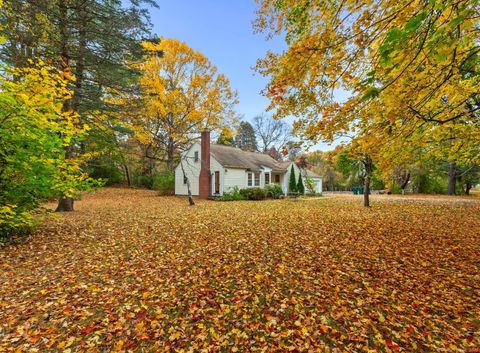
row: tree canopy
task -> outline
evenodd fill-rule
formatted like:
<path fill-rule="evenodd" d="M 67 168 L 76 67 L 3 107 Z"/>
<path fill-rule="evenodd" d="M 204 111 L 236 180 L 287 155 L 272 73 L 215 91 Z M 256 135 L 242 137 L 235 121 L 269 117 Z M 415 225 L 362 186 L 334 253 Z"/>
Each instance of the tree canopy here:
<path fill-rule="evenodd" d="M 422 150 L 429 154 L 443 155 L 445 159 L 470 164 L 479 162 L 478 137 L 480 132 L 479 113 L 479 82 L 478 7 L 470 1 L 406 1 L 362 2 L 352 1 L 314 2 L 303 0 L 261 0 L 255 29 L 273 35 L 285 35 L 289 48 L 282 53 L 268 53 L 266 57 L 258 62 L 257 69 L 270 80 L 265 92 L 278 119 L 292 115 L 297 118 L 294 127 L 296 133 L 314 142 L 321 140 L 331 141 L 340 136 L 353 136 L 353 144 L 360 159 L 382 160 L 385 167 L 394 167 L 394 159 L 400 153 L 407 159 L 413 159 L 406 152 Z M 347 91 L 351 96 L 344 102 L 335 101 L 335 93 L 341 89 Z"/>

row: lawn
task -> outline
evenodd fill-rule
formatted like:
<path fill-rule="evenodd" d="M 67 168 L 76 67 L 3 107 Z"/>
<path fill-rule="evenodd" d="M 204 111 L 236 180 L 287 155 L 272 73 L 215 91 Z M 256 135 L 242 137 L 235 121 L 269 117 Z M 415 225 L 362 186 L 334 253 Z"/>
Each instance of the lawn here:
<path fill-rule="evenodd" d="M 431 198 L 373 197 L 373 208 L 363 209 L 360 197 L 326 197 L 315 200 L 281 200 L 258 202 L 223 202 L 201 201 L 189 208 L 185 199 L 159 197 L 153 192 L 123 189 L 105 189 L 77 203 L 75 213 L 63 215 L 63 219 L 51 219 L 30 238 L 20 243 L 7 245 L 0 249 L 0 352 L 104 352 L 113 351 L 136 352 L 324 352 L 474 352 L 480 344 L 480 202 L 454 198 Z"/>

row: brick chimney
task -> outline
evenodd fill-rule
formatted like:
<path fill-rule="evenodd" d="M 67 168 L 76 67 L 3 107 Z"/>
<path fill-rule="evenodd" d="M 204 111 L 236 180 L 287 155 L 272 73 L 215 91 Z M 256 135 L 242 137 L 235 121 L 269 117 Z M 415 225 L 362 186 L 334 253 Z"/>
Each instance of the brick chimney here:
<path fill-rule="evenodd" d="M 279 154 L 275 147 L 271 147 L 268 152 L 268 155 L 274 159 L 277 160 L 279 160 Z"/>
<path fill-rule="evenodd" d="M 211 183 L 210 160 L 210 131 L 204 130 L 201 134 L 201 166 L 199 178 L 199 196 L 202 198 L 208 198 L 211 194 Z"/>

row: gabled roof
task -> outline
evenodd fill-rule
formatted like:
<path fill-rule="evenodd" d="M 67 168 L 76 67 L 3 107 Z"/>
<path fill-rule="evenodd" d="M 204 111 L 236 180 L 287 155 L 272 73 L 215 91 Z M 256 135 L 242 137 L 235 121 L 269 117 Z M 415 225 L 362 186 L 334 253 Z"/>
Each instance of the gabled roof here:
<path fill-rule="evenodd" d="M 291 163 L 292 162 L 283 162 L 277 161 L 270 156 L 269 155 L 256 152 L 247 152 L 235 147 L 225 146 L 226 145 L 211 144 L 210 151 L 211 155 L 221 164 L 225 167 L 233 168 L 246 169 L 254 171 L 260 171 L 264 167 L 269 168 L 276 172 L 286 172 Z"/>
<path fill-rule="evenodd" d="M 321 176 L 310 170 L 306 169 L 305 172 L 304 171 L 306 177 L 317 178 L 322 178 Z"/>

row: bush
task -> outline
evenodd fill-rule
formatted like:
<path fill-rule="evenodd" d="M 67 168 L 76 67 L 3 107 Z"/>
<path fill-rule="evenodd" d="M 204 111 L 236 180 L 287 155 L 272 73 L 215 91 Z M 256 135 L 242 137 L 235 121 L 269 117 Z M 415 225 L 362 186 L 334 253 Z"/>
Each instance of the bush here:
<path fill-rule="evenodd" d="M 419 174 L 412 177 L 412 182 L 413 190 L 418 193 L 431 194 L 442 194 L 446 193 L 447 187 L 447 181 L 435 176 L 429 176 L 426 174 Z"/>
<path fill-rule="evenodd" d="M 32 213 L 34 212 L 28 212 L 23 210 L 15 205 L 7 205 L 9 204 L 0 206 L 0 242 L 9 238 L 13 235 L 23 235 L 31 232 L 37 223 L 37 222 Z"/>
<path fill-rule="evenodd" d="M 293 164 L 292 164 L 289 181 L 289 193 L 294 193 L 298 191 L 297 188 L 297 183 L 295 175 L 295 173 L 294 169 Z"/>
<path fill-rule="evenodd" d="M 280 185 L 276 184 L 268 184 L 264 189 L 266 193 L 266 197 L 277 199 L 284 195 L 283 191 Z"/>
<path fill-rule="evenodd" d="M 266 198 L 266 192 L 264 189 L 260 188 L 251 188 L 246 190 L 248 190 L 248 199 L 251 200 L 262 200 Z"/>
<path fill-rule="evenodd" d="M 164 174 L 160 175 L 155 175 L 153 179 L 152 188 L 157 191 L 158 191 L 160 195 L 174 195 L 175 191 L 175 176 L 174 172 L 169 171 Z"/>
<path fill-rule="evenodd" d="M 313 178 L 309 177 L 306 177 L 306 181 L 305 186 L 308 191 L 308 193 L 313 194 L 315 194 L 315 188 L 316 186 L 314 181 Z"/>
<path fill-rule="evenodd" d="M 297 192 L 302 195 L 305 194 L 305 188 L 303 183 L 303 179 L 301 173 L 299 173 L 299 176 L 297 186 Z"/>
<path fill-rule="evenodd" d="M 105 184 L 108 185 L 116 184 L 120 184 L 124 182 L 124 172 L 118 167 L 112 163 L 108 163 L 100 164 L 95 165 L 91 165 L 89 169 L 89 174 L 91 178 L 105 180 Z"/>
<path fill-rule="evenodd" d="M 154 175 L 136 175 L 133 180 L 135 186 L 142 187 L 149 189 L 153 189 L 154 179 Z"/>
<path fill-rule="evenodd" d="M 281 198 L 284 194 L 282 188 L 277 184 L 269 184 L 264 189 L 256 187 L 257 188 L 246 188 L 240 189 L 237 187 L 232 188 L 230 191 L 224 193 L 221 199 L 223 201 L 253 200 L 263 200 L 268 197 L 276 199 Z"/>
<path fill-rule="evenodd" d="M 238 187 L 234 187 L 229 191 L 224 193 L 221 199 L 221 200 L 226 201 L 233 201 L 246 200 L 247 198 L 241 191 Z"/>
<path fill-rule="evenodd" d="M 244 198 L 244 199 L 251 200 L 262 200 L 266 198 L 266 192 L 264 189 L 260 188 L 256 187 L 258 188 L 248 188 L 240 189 L 239 192 Z"/>

